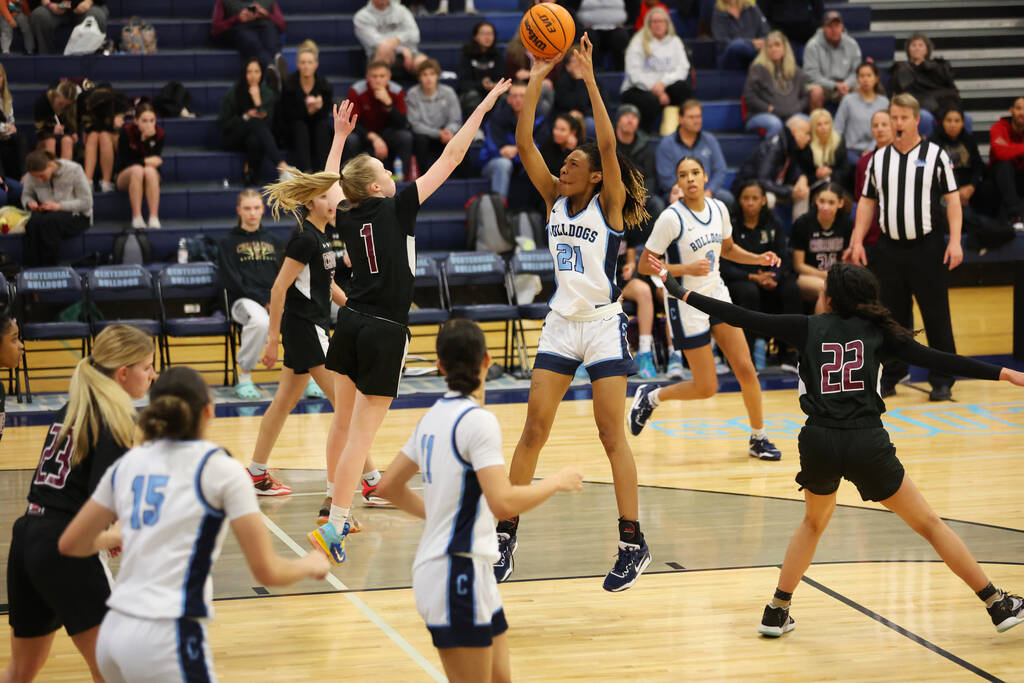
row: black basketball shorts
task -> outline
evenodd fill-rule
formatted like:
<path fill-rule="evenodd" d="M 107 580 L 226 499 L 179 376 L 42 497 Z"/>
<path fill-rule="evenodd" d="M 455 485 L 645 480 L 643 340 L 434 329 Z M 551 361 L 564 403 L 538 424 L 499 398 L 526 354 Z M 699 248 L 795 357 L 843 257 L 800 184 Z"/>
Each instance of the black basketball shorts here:
<path fill-rule="evenodd" d="M 69 635 L 73 636 L 100 625 L 107 611 L 106 601 L 110 594 L 110 584 L 105 570 L 97 556 L 78 558 L 63 556 L 58 550 L 59 537 L 70 520 L 27 516 L 16 519 L 13 528 L 7 568 L 7 591 L 9 602 L 9 623 L 16 638 L 32 638 L 47 635 L 64 626 Z"/>
<path fill-rule="evenodd" d="M 881 427 L 858 429 L 837 429 L 805 424 L 800 433 L 798 440 L 801 470 L 796 477 L 797 484 L 817 495 L 829 495 L 837 490 L 842 477 L 854 483 L 864 501 L 882 501 L 894 495 L 901 486 L 904 476 L 904 468 L 895 454 L 895 449 L 885 429 Z"/>
<path fill-rule="evenodd" d="M 284 350 L 283 365 L 291 370 L 296 374 L 307 374 L 310 368 L 325 365 L 326 355 L 329 342 L 328 330 L 308 320 L 291 315 L 285 312 L 281 321 L 281 337 Z"/>
<path fill-rule="evenodd" d="M 349 377 L 363 395 L 397 397 L 398 390 L 408 348 L 409 331 L 406 325 L 365 314 L 344 307 L 339 311 L 337 324 L 328 350 L 326 364 L 329 369 Z"/>

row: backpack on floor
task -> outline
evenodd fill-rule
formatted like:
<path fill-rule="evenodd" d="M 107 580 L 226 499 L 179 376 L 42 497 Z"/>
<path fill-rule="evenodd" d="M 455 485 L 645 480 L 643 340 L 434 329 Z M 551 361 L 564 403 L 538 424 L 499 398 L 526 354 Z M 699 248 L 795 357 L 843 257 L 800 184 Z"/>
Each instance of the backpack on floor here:
<path fill-rule="evenodd" d="M 121 34 L 121 51 L 130 54 L 151 54 L 157 52 L 157 34 L 153 25 L 137 16 L 133 16 L 123 28 Z"/>
<path fill-rule="evenodd" d="M 182 83 L 174 80 L 164 85 L 153 100 L 154 108 L 159 117 L 170 117 L 174 118 L 182 116 L 182 111 L 191 107 L 191 97 L 189 92 Z"/>
<path fill-rule="evenodd" d="M 512 251 L 517 246 L 506 211 L 504 200 L 499 194 L 492 192 L 481 192 L 471 198 L 466 204 L 467 236 L 467 248 L 476 251 L 488 251 L 501 254 Z"/>
<path fill-rule="evenodd" d="M 112 251 L 112 262 L 116 264 L 146 264 L 152 260 L 152 246 L 148 237 L 142 230 L 134 228 L 126 228 L 115 238 Z"/>
<path fill-rule="evenodd" d="M 509 218 L 512 234 L 519 249 L 528 251 L 546 247 L 546 233 L 544 220 L 541 214 L 533 211 L 524 210 L 512 213 Z"/>
<path fill-rule="evenodd" d="M 217 241 L 206 235 L 197 235 L 199 236 L 185 238 L 188 255 L 188 260 L 190 263 L 199 262 L 206 262 L 217 263 L 219 258 L 219 247 Z"/>

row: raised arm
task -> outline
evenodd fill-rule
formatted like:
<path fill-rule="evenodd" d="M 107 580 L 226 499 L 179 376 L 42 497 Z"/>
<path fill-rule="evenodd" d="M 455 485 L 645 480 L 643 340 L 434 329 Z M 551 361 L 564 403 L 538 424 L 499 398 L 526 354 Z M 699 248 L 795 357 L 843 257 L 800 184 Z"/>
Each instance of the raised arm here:
<path fill-rule="evenodd" d="M 325 166 L 325 171 L 340 174 L 341 161 L 347 136 L 354 130 L 358 118 L 358 114 L 353 114 L 354 104 L 347 99 L 339 105 L 333 105 L 334 136 L 331 148 Z M 339 183 L 331 188 L 327 193 L 329 201 L 333 204 L 338 204 L 345 198 Z"/>
<path fill-rule="evenodd" d="M 593 114 L 597 143 L 601 158 L 603 180 L 600 199 L 605 216 L 611 220 L 620 216 L 626 200 L 626 194 L 616 153 L 617 145 L 614 128 L 597 85 L 593 64 L 593 47 L 586 32 L 581 38 L 579 48 L 574 50 L 574 55 L 580 65 L 584 80 L 593 109 Z"/>
<path fill-rule="evenodd" d="M 500 96 L 510 88 L 512 82 L 508 79 L 502 79 L 491 90 L 446 145 L 439 159 L 422 175 L 415 181 L 421 205 L 446 181 L 457 166 L 461 163 L 482 123 L 484 115 L 491 110 Z"/>
<path fill-rule="evenodd" d="M 557 179 L 550 173 L 544 160 L 534 141 L 533 134 L 537 104 L 544 80 L 559 60 L 535 60 L 531 69 L 523 106 L 519 114 L 515 136 L 520 158 L 532 183 L 545 202 L 548 214 L 557 198 Z"/>

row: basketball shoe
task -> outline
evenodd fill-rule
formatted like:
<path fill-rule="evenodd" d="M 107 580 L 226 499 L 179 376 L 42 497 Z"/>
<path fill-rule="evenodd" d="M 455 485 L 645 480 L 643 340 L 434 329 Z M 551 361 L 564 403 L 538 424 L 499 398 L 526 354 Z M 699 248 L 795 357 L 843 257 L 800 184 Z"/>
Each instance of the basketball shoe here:
<path fill-rule="evenodd" d="M 344 541 L 350 530 L 349 522 L 345 523 L 342 533 L 338 534 L 332 523 L 327 522 L 308 534 L 307 538 L 313 547 L 324 552 L 332 564 L 339 565 L 345 562 L 346 556 L 344 549 Z"/>
<path fill-rule="evenodd" d="M 777 461 L 781 460 L 782 456 L 781 452 L 771 441 L 766 438 L 757 439 L 752 436 L 749 441 L 749 455 L 763 460 Z"/>
<path fill-rule="evenodd" d="M 321 526 L 328 523 L 332 501 L 331 497 L 327 497 L 319 510 L 317 520 L 317 525 Z M 352 534 L 362 532 L 363 528 L 355 516 L 350 514 L 348 520 L 349 527 L 348 534 Z"/>
<path fill-rule="evenodd" d="M 765 608 L 763 615 L 761 624 L 758 631 L 761 635 L 772 638 L 777 638 L 795 628 L 795 620 L 789 616 L 789 608 L 773 607 L 769 603 Z"/>
<path fill-rule="evenodd" d="M 362 492 L 361 494 L 364 505 L 371 506 L 388 506 L 391 504 L 387 500 L 376 495 L 377 485 L 371 485 L 364 479 L 362 480 Z"/>
<path fill-rule="evenodd" d="M 645 352 L 636 354 L 635 360 L 638 370 L 638 376 L 643 379 L 653 379 L 658 374 L 654 364 L 652 352 Z"/>
<path fill-rule="evenodd" d="M 1002 598 L 987 609 L 992 619 L 993 624 L 998 632 L 1004 632 L 1017 625 L 1024 622 L 1024 600 L 1019 596 L 1004 593 Z"/>
<path fill-rule="evenodd" d="M 497 532 L 499 555 L 499 559 L 493 566 L 496 581 L 499 583 L 507 581 L 510 577 L 514 568 L 514 554 L 517 549 L 518 544 L 515 535 L 501 532 Z"/>
<path fill-rule="evenodd" d="M 631 587 L 650 563 L 651 557 L 646 541 L 642 540 L 642 545 L 630 544 L 619 542 L 618 547 L 618 555 L 613 569 L 606 576 L 602 587 L 607 591 L 616 592 L 625 590 Z"/>
<path fill-rule="evenodd" d="M 655 408 L 649 399 L 649 395 L 656 387 L 651 384 L 642 384 L 637 389 L 635 393 L 629 416 L 631 433 L 635 436 L 640 434 Z"/>
<path fill-rule="evenodd" d="M 292 489 L 271 475 L 270 471 L 268 470 L 260 475 L 253 475 L 250 470 L 249 473 L 257 495 L 264 496 L 272 496 L 287 495 L 292 493 Z"/>

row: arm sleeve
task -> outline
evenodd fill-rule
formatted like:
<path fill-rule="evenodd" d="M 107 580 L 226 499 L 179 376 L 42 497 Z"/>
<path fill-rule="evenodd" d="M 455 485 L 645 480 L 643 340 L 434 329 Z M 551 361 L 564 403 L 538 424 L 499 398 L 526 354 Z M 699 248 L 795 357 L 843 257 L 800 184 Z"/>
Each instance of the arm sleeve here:
<path fill-rule="evenodd" d="M 644 90 L 650 90 L 650 86 L 657 81 L 657 75 L 646 70 L 644 66 L 644 57 L 640 41 L 636 39 L 632 40 L 627 48 L 625 58 L 625 69 L 627 76 L 626 82 L 632 87 L 638 87 Z"/>
<path fill-rule="evenodd" d="M 398 7 L 402 16 L 402 24 L 395 35 L 398 37 L 401 45 L 415 50 L 420 42 L 420 31 L 413 15 L 411 11 L 403 5 L 392 5 L 392 7 Z"/>
<path fill-rule="evenodd" d="M 670 210 L 666 210 L 657 218 L 651 231 L 651 235 L 646 242 L 646 248 L 653 253 L 661 255 L 666 253 L 668 246 L 680 236 L 681 224 L 676 214 Z"/>
<path fill-rule="evenodd" d="M 497 418 L 485 409 L 471 409 L 459 422 L 455 434 L 455 444 L 461 457 L 472 465 L 474 471 L 493 466 L 505 466 L 502 450 L 501 431 Z"/>
<path fill-rule="evenodd" d="M 803 66 L 805 72 L 808 78 L 812 83 L 820 85 L 826 88 L 832 87 L 834 83 L 824 73 L 822 66 L 823 59 L 821 54 L 822 48 L 816 43 L 810 43 L 805 47 Z"/>
<path fill-rule="evenodd" d="M 272 5 L 269 15 L 269 19 L 275 26 L 279 33 L 285 33 L 286 29 L 286 22 L 282 11 L 278 3 L 275 1 Z"/>
<path fill-rule="evenodd" d="M 762 96 L 762 82 L 771 79 L 764 67 L 757 65 L 751 67 L 744 85 L 743 97 L 751 114 L 758 113 L 767 112 L 771 105 L 771 101 Z"/>
<path fill-rule="evenodd" d="M 234 27 L 240 21 L 237 15 L 229 17 L 225 16 L 225 12 L 222 0 L 217 0 L 213 12 L 211 24 L 211 32 L 213 36 L 219 36 Z"/>
<path fill-rule="evenodd" d="M 1011 161 L 1016 159 L 1017 157 L 1024 156 L 1024 143 L 1015 143 L 1011 142 L 1010 133 L 1011 127 L 1009 123 L 1003 120 L 999 120 L 991 126 L 989 135 L 990 139 L 990 155 L 994 161 Z"/>
<path fill-rule="evenodd" d="M 1001 372 L 1002 367 L 952 353 L 939 351 L 922 345 L 912 339 L 905 340 L 894 340 L 887 342 L 883 350 L 895 357 L 914 365 L 927 368 L 952 375 L 970 378 L 997 381 Z"/>
<path fill-rule="evenodd" d="M 806 342 L 808 326 L 807 316 L 794 314 L 782 315 L 767 314 L 748 310 L 723 301 L 701 295 L 691 291 L 687 299 L 686 303 L 735 327 L 747 329 L 782 340 L 798 349 L 803 348 Z M 685 293 L 676 279 L 669 275 L 666 287 L 673 296 L 678 292 Z M 674 282 L 674 288 L 669 284 Z"/>
<path fill-rule="evenodd" d="M 313 256 L 314 252 L 319 253 L 319 248 L 314 239 L 310 239 L 304 228 L 303 232 L 296 233 L 290 240 L 285 250 L 285 256 L 301 263 L 306 264 L 310 263 Z"/>
<path fill-rule="evenodd" d="M 229 521 L 259 511 L 256 494 L 249 476 L 244 466 L 221 448 L 207 460 L 200 475 L 200 486 L 202 494 L 208 504 L 215 509 L 223 511 Z"/>
<path fill-rule="evenodd" d="M 74 163 L 74 177 L 73 196 L 69 198 L 60 198 L 59 201 L 63 210 L 72 212 L 85 213 L 91 212 L 93 203 L 93 195 L 91 185 L 87 179 L 81 167 Z"/>
<path fill-rule="evenodd" d="M 116 510 L 114 490 L 114 476 L 115 465 L 110 465 L 101 475 L 97 483 L 92 492 L 91 497 L 95 502 L 112 511 Z"/>
<path fill-rule="evenodd" d="M 420 207 L 420 202 L 418 192 L 418 188 L 416 182 L 411 182 L 403 190 L 396 195 L 396 214 L 401 228 L 405 234 L 410 236 L 414 235 L 416 218 Z"/>

